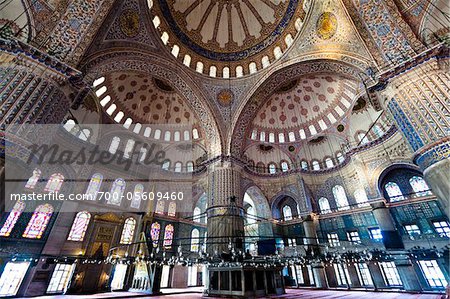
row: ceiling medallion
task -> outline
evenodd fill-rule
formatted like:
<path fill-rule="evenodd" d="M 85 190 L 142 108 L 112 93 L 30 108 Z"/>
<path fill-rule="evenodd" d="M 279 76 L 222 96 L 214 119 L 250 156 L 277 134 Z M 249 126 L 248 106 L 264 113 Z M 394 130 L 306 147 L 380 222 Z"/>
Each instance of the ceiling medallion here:
<path fill-rule="evenodd" d="M 224 89 L 219 92 L 217 96 L 217 100 L 221 106 L 227 107 L 231 105 L 234 99 L 234 94 L 228 89 Z"/>
<path fill-rule="evenodd" d="M 316 26 L 316 32 L 319 37 L 324 40 L 327 40 L 333 37 L 337 31 L 338 23 L 336 16 L 331 12 L 325 12 L 320 15 L 320 16 L 317 21 Z"/>
<path fill-rule="evenodd" d="M 139 15 L 136 11 L 132 10 L 127 10 L 123 11 L 119 18 L 121 31 L 128 37 L 135 37 L 139 32 Z"/>

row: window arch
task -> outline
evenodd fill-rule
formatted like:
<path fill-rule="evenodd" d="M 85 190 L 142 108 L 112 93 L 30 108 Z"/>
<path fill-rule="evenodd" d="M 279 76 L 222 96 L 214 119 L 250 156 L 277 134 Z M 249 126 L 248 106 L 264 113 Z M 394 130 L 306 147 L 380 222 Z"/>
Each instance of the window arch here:
<path fill-rule="evenodd" d="M 329 157 L 328 156 L 325 160 L 325 164 L 327 168 L 333 168 L 334 166 L 333 160 Z"/>
<path fill-rule="evenodd" d="M 74 241 L 83 241 L 84 237 L 90 221 L 91 215 L 88 211 L 83 211 L 76 214 L 75 218 L 73 223 L 67 240 Z"/>
<path fill-rule="evenodd" d="M 162 200 L 158 200 L 156 206 L 155 213 L 160 214 L 164 214 L 165 202 Z"/>
<path fill-rule="evenodd" d="M 193 213 L 193 221 L 196 222 L 201 222 L 201 216 L 200 218 L 201 210 L 199 207 L 195 207 Z"/>
<path fill-rule="evenodd" d="M 193 140 L 194 139 L 199 139 L 199 134 L 198 129 L 194 128 L 192 131 Z"/>
<path fill-rule="evenodd" d="M 387 193 L 390 200 L 391 201 L 398 201 L 403 200 L 405 199 L 400 188 L 397 183 L 393 182 L 387 182 L 384 187 Z"/>
<path fill-rule="evenodd" d="M 285 161 L 284 160 L 281 164 L 282 171 L 285 172 L 289 171 L 289 166 L 287 162 Z"/>
<path fill-rule="evenodd" d="M 158 222 L 154 222 L 151 226 L 151 230 L 150 233 L 153 245 L 155 248 L 158 246 L 158 242 L 160 233 L 160 229 L 161 227 L 159 223 Z"/>
<path fill-rule="evenodd" d="M 168 216 L 175 217 L 176 213 L 176 203 L 174 202 L 170 202 L 168 208 Z"/>
<path fill-rule="evenodd" d="M 11 211 L 8 216 L 5 222 L 0 230 L 0 236 L 8 237 L 11 233 L 11 232 L 20 216 L 24 210 L 26 206 L 25 202 L 20 201 L 16 202 L 16 203 Z"/>
<path fill-rule="evenodd" d="M 333 187 L 332 191 L 338 210 L 344 210 L 349 209 L 349 207 L 348 200 L 344 189 L 341 185 L 337 185 Z"/>
<path fill-rule="evenodd" d="M 119 205 L 121 204 L 122 196 L 126 186 L 126 182 L 121 178 L 117 178 L 113 183 L 110 191 L 108 203 L 111 204 L 115 205 Z"/>
<path fill-rule="evenodd" d="M 308 162 L 304 160 L 302 160 L 301 163 L 301 168 L 304 170 L 308 170 Z"/>
<path fill-rule="evenodd" d="M 26 185 L 25 183 L 25 188 L 30 189 L 34 189 L 39 180 L 42 173 L 41 170 L 40 170 L 36 168 L 36 169 L 33 170 L 33 175 L 28 179 Z"/>
<path fill-rule="evenodd" d="M 137 134 L 139 134 L 142 128 L 142 124 L 140 123 L 136 123 L 133 129 L 133 132 Z"/>
<path fill-rule="evenodd" d="M 342 153 L 343 152 L 338 152 L 336 155 L 336 157 L 339 163 L 342 163 L 345 159 L 345 158 Z"/>
<path fill-rule="evenodd" d="M 270 174 L 275 174 L 276 172 L 276 165 L 274 163 L 270 163 L 268 169 Z"/>
<path fill-rule="evenodd" d="M 278 139 L 279 143 L 284 143 L 285 141 L 285 136 L 283 132 L 280 132 L 278 135 Z"/>
<path fill-rule="evenodd" d="M 171 162 L 169 161 L 171 160 L 165 160 L 162 165 L 162 169 L 165 170 L 169 170 Z"/>
<path fill-rule="evenodd" d="M 51 192 L 59 192 L 64 181 L 64 176 L 60 173 L 56 173 L 51 175 L 44 189 L 44 191 Z"/>
<path fill-rule="evenodd" d="M 185 132 L 184 130 L 184 140 L 186 141 L 190 140 L 190 133 L 187 129 Z"/>
<path fill-rule="evenodd" d="M 96 200 L 96 198 L 101 186 L 103 178 L 102 174 L 98 173 L 97 173 L 93 175 L 92 174 L 88 187 L 86 191 L 86 195 L 87 195 L 89 200 Z"/>
<path fill-rule="evenodd" d="M 71 132 L 74 127 L 76 126 L 76 122 L 72 119 L 68 119 L 63 126 L 63 128 L 69 132 Z"/>
<path fill-rule="evenodd" d="M 179 131 L 175 131 L 174 134 L 174 141 L 180 141 L 181 139 L 181 135 Z"/>
<path fill-rule="evenodd" d="M 170 247 L 172 244 L 173 240 L 174 228 L 172 224 L 168 224 L 167 226 L 166 224 L 164 235 L 164 239 L 163 246 L 166 247 Z"/>
<path fill-rule="evenodd" d="M 26 238 L 37 239 L 41 238 L 46 228 L 53 213 L 53 207 L 49 204 L 45 204 L 43 205 L 39 205 L 35 210 L 22 236 Z"/>
<path fill-rule="evenodd" d="M 383 133 L 383 131 L 379 125 L 377 124 L 376 123 L 373 127 L 373 131 L 375 135 L 377 138 L 382 137 Z"/>
<path fill-rule="evenodd" d="M 274 143 L 275 141 L 275 134 L 271 132 L 268 134 L 268 138 L 270 139 L 268 139 L 270 143 Z"/>
<path fill-rule="evenodd" d="M 313 170 L 320 170 L 320 165 L 318 161 L 317 160 L 313 160 L 312 162 L 312 166 Z"/>
<path fill-rule="evenodd" d="M 186 171 L 189 172 L 193 172 L 194 170 L 194 163 L 192 161 L 188 161 L 186 164 Z"/>
<path fill-rule="evenodd" d="M 115 154 L 116 153 L 118 148 L 120 144 L 120 138 L 116 136 L 114 137 L 113 137 L 110 144 L 109 151 L 111 154 Z"/>
<path fill-rule="evenodd" d="M 134 234 L 136 224 L 136 220 L 134 218 L 130 217 L 125 220 L 125 221 L 120 241 L 120 244 L 130 244 L 132 241 Z"/>
<path fill-rule="evenodd" d="M 423 178 L 418 176 L 414 176 L 409 179 L 409 183 L 411 186 L 416 196 L 421 197 L 419 196 L 424 196 L 431 195 L 430 189 L 429 187 Z"/>
<path fill-rule="evenodd" d="M 141 184 L 137 184 L 134 189 L 133 198 L 131 202 L 130 207 L 137 209 L 139 209 L 143 192 L 144 192 L 144 186 Z"/>
<path fill-rule="evenodd" d="M 171 139 L 171 133 L 170 131 L 166 131 L 164 135 L 164 141 L 170 141 Z"/>
<path fill-rule="evenodd" d="M 124 151 L 124 155 L 123 156 L 128 159 L 129 158 L 132 156 L 134 147 L 135 145 L 135 140 L 131 139 L 128 139 L 127 143 L 126 143 Z"/>
<path fill-rule="evenodd" d="M 318 201 L 320 212 L 323 214 L 330 213 L 331 211 L 331 210 L 328 199 L 324 197 L 323 197 L 318 200 Z"/>
<path fill-rule="evenodd" d="M 282 210 L 283 212 L 283 218 L 285 221 L 292 220 L 292 210 L 290 206 L 289 205 L 285 205 Z"/>
<path fill-rule="evenodd" d="M 363 145 L 368 143 L 369 141 L 369 139 L 367 137 L 365 132 L 359 132 L 357 135 L 358 140 L 357 141 L 361 144 Z"/>
<path fill-rule="evenodd" d="M 89 141 L 91 134 L 91 130 L 87 129 L 84 129 L 80 131 L 78 135 L 78 138 L 82 140 L 83 141 Z"/>
<path fill-rule="evenodd" d="M 191 247 L 190 251 L 194 252 L 198 252 L 199 248 L 199 230 L 195 228 L 194 228 L 191 233 Z"/>
<path fill-rule="evenodd" d="M 365 206 L 369 206 L 368 201 L 367 195 L 364 189 L 357 189 L 354 193 L 354 197 L 359 207 Z"/>
<path fill-rule="evenodd" d="M 176 162 L 174 167 L 174 171 L 177 172 L 181 172 L 182 168 L 182 163 L 180 162 Z"/>

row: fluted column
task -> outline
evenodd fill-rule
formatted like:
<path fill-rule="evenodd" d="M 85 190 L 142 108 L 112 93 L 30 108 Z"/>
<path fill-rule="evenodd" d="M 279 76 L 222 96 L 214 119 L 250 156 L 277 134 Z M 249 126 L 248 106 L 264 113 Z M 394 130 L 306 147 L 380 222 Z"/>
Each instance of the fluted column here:
<path fill-rule="evenodd" d="M 307 245 L 307 250 L 314 256 L 320 255 L 320 250 L 318 242 L 317 234 L 316 229 L 316 223 L 311 215 L 308 215 L 303 222 L 303 225 L 305 233 L 304 244 Z M 318 288 L 328 288 L 328 285 L 326 275 L 325 268 L 322 262 L 315 262 L 311 265 L 312 269 L 316 286 Z"/>
<path fill-rule="evenodd" d="M 433 58 L 426 62 L 418 65 L 390 80 L 389 84 L 383 93 L 385 97 L 384 104 L 387 110 L 391 115 L 403 136 L 415 154 L 414 161 L 423 171 L 425 180 L 439 200 L 444 209 L 449 217 L 450 183 L 450 89 L 449 59 L 441 59 Z"/>
<path fill-rule="evenodd" d="M 210 173 L 208 179 L 208 208 L 207 212 L 208 218 L 208 230 L 207 251 L 211 254 L 229 252 L 228 245 L 230 241 L 236 249 L 243 249 L 244 231 L 244 227 L 243 195 L 240 187 L 241 177 L 240 170 L 229 164 L 214 167 Z"/>

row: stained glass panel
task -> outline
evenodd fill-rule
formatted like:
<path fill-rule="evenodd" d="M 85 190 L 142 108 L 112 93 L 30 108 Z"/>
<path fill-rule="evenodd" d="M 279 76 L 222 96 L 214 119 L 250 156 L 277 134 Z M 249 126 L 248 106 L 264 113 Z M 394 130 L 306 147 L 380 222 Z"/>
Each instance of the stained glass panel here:
<path fill-rule="evenodd" d="M 164 214 L 164 212 L 165 202 L 162 200 L 158 200 L 160 201 L 157 201 L 155 212 L 156 213 L 160 214 Z"/>
<path fill-rule="evenodd" d="M 164 247 L 169 247 L 172 245 L 173 239 L 174 228 L 173 225 L 169 224 L 167 226 L 166 224 L 164 235 L 164 241 L 163 243 Z"/>
<path fill-rule="evenodd" d="M 25 208 L 26 204 L 22 201 L 18 201 L 14 206 L 7 218 L 0 231 L 0 236 L 8 237 L 10 234 L 18 219 L 22 213 Z"/>
<path fill-rule="evenodd" d="M 403 196 L 402 192 L 397 184 L 393 182 L 389 182 L 385 185 L 385 189 L 391 201 L 397 201 L 404 200 L 404 196 Z"/>
<path fill-rule="evenodd" d="M 33 171 L 33 175 L 29 178 L 25 186 L 25 188 L 30 189 L 34 189 L 39 180 L 41 175 L 41 171 L 38 169 L 34 169 Z"/>
<path fill-rule="evenodd" d="M 332 191 L 335 199 L 336 205 L 339 210 L 344 210 L 349 209 L 349 206 L 347 197 L 345 191 L 343 187 L 339 185 L 337 185 L 333 187 Z"/>
<path fill-rule="evenodd" d="M 158 222 L 154 222 L 151 227 L 151 231 L 150 233 L 153 244 L 153 248 L 154 246 L 156 248 L 158 245 L 158 243 L 160 231 L 161 226 L 160 225 Z"/>
<path fill-rule="evenodd" d="M 131 205 L 130 205 L 132 208 L 139 209 L 142 196 L 142 195 L 144 191 L 144 186 L 141 184 L 137 184 L 134 189 L 133 200 L 132 198 Z"/>
<path fill-rule="evenodd" d="M 321 197 L 318 202 L 319 204 L 320 212 L 324 214 L 326 213 L 330 213 L 331 211 L 329 203 L 327 198 Z"/>
<path fill-rule="evenodd" d="M 176 204 L 175 202 L 171 202 L 169 203 L 168 212 L 168 216 L 175 217 L 176 213 Z"/>
<path fill-rule="evenodd" d="M 126 219 L 125 222 L 122 233 L 120 243 L 123 244 L 130 244 L 132 241 L 134 234 L 136 224 L 136 220 L 134 218 L 130 217 Z"/>
<path fill-rule="evenodd" d="M 101 174 L 97 173 L 91 177 L 91 178 L 90 182 L 86 191 L 86 193 L 89 197 L 90 200 L 96 200 L 97 195 L 100 189 L 102 183 L 103 177 Z"/>
<path fill-rule="evenodd" d="M 117 178 L 113 183 L 110 192 L 110 197 L 108 201 L 109 204 L 118 205 L 120 205 L 121 204 L 122 196 L 126 186 L 126 182 L 121 178 Z"/>
<path fill-rule="evenodd" d="M 429 187 L 423 178 L 417 176 L 413 176 L 409 181 L 410 184 L 413 189 L 415 194 L 419 197 L 424 196 L 431 195 L 430 189 Z"/>
<path fill-rule="evenodd" d="M 39 239 L 41 238 L 51 217 L 53 213 L 53 207 L 49 204 L 45 204 L 37 207 L 34 212 L 22 236 L 26 238 L 30 238 Z"/>
<path fill-rule="evenodd" d="M 53 192 L 59 192 L 64 181 L 64 177 L 62 174 L 58 173 L 51 175 L 44 189 L 44 191 Z"/>
<path fill-rule="evenodd" d="M 191 249 L 189 249 L 193 252 L 198 252 L 199 246 L 199 230 L 197 229 L 193 229 L 191 235 Z"/>
<path fill-rule="evenodd" d="M 68 240 L 75 241 L 83 241 L 84 237 L 85 234 L 88 227 L 91 216 L 89 212 L 85 211 L 84 211 L 77 213 L 77 214 L 71 228 L 71 230 L 69 234 Z"/>

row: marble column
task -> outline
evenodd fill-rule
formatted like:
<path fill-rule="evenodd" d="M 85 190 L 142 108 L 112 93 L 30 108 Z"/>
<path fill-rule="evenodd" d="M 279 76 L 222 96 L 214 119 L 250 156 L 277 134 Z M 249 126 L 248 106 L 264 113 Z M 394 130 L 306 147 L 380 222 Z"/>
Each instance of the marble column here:
<path fill-rule="evenodd" d="M 378 224 L 382 234 L 383 238 L 383 243 L 386 249 L 403 249 L 404 247 L 401 237 L 395 226 L 394 222 L 392 218 L 389 210 L 386 206 L 384 202 L 378 202 L 371 204 L 372 208 L 372 212 Z"/>
<path fill-rule="evenodd" d="M 316 223 L 314 219 L 310 214 L 304 218 L 303 225 L 305 233 L 304 244 L 306 245 L 307 251 L 311 253 L 313 258 L 314 257 L 320 254 L 320 248 L 318 242 L 317 234 L 316 229 Z M 315 262 L 311 264 L 316 286 L 318 288 L 324 288 L 322 289 L 328 288 L 328 284 L 325 271 L 325 268 L 322 262 Z"/>
<path fill-rule="evenodd" d="M 398 128 L 414 153 L 414 163 L 420 167 L 424 174 L 424 179 L 437 197 L 446 214 L 450 217 L 450 87 L 449 58 L 438 58 L 434 57 L 423 63 L 415 66 L 406 71 L 391 78 L 386 88 L 383 92 L 384 98 L 384 106 L 395 122 Z"/>
<path fill-rule="evenodd" d="M 229 243 L 231 242 L 234 248 L 239 250 L 243 250 L 244 234 L 244 224 L 243 195 L 240 187 L 241 179 L 241 171 L 231 164 L 224 164 L 219 166 L 215 166 L 211 171 L 208 178 L 208 205 L 207 214 L 208 218 L 207 227 L 208 232 L 207 247 L 208 254 L 216 254 L 229 253 Z"/>

